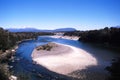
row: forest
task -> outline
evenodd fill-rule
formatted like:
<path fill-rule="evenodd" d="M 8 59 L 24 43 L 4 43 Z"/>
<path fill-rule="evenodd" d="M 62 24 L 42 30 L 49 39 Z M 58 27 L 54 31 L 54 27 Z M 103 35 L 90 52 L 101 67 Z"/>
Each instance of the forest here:
<path fill-rule="evenodd" d="M 111 28 L 105 27 L 104 29 L 96 30 L 82 31 L 67 32 L 63 35 L 74 36 L 79 36 L 80 37 L 79 40 L 80 41 L 92 43 L 98 43 L 111 46 L 120 47 L 120 28 L 112 27 Z"/>
<path fill-rule="evenodd" d="M 5 30 L 2 28 L 0 28 L 0 50 L 4 51 L 3 52 L 16 44 L 16 42 L 27 39 L 34 39 L 38 36 L 45 35 L 53 35 L 53 33 L 43 32 L 16 32 L 12 33 L 14 32 L 10 32 L 6 30 Z"/>

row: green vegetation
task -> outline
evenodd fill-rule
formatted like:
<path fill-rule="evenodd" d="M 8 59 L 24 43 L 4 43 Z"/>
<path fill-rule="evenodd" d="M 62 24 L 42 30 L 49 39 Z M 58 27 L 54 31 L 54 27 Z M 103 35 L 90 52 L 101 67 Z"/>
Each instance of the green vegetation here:
<path fill-rule="evenodd" d="M 10 75 L 10 74 L 9 70 L 7 66 L 9 65 L 7 64 L 13 54 L 12 50 L 10 49 L 14 46 L 15 46 L 18 41 L 21 41 L 27 39 L 34 39 L 38 37 L 36 36 L 47 35 L 53 35 L 53 33 L 39 32 L 19 32 L 13 33 L 3 29 L 4 28 L 0 28 L 0 80 L 8 80 L 8 79 Z M 19 76 L 23 78 L 25 76 Z"/>
<path fill-rule="evenodd" d="M 113 61 L 111 66 L 106 68 L 111 74 L 111 75 L 108 80 L 120 80 L 120 58 L 118 58 Z"/>
<path fill-rule="evenodd" d="M 10 75 L 9 68 L 8 67 L 8 63 L 7 63 L 11 57 L 12 53 L 8 51 L 6 52 L 2 52 L 0 55 L 0 80 L 8 80 L 8 79 Z"/>
<path fill-rule="evenodd" d="M 64 36 L 76 36 L 80 37 L 83 32 L 84 31 L 73 31 L 69 32 L 66 32 L 65 31 Z"/>
<path fill-rule="evenodd" d="M 111 28 L 105 27 L 104 29 L 96 30 L 82 31 L 67 32 L 63 35 L 74 36 L 79 36 L 80 37 L 79 40 L 80 41 L 94 43 L 98 43 L 111 46 L 120 47 L 120 28 L 112 27 Z"/>
<path fill-rule="evenodd" d="M 10 48 L 16 44 L 16 42 L 21 41 L 25 39 L 30 39 L 38 37 L 36 36 L 47 35 L 53 35 L 53 33 L 41 32 L 15 32 L 17 33 L 7 32 L 9 31 L 2 29 L 4 28 L 0 28 L 0 50 L 3 50 L 4 51 Z"/>
<path fill-rule="evenodd" d="M 48 43 L 48 44 L 40 46 L 35 49 L 40 50 L 45 50 L 50 51 L 52 48 L 54 44 L 52 43 Z"/>
<path fill-rule="evenodd" d="M 98 43 L 110 45 L 120 47 L 120 28 L 116 28 L 112 27 L 110 28 L 106 27 L 106 28 L 98 30 L 93 30 L 87 31 L 82 34 L 81 35 L 80 39 L 78 40 L 86 42 Z"/>

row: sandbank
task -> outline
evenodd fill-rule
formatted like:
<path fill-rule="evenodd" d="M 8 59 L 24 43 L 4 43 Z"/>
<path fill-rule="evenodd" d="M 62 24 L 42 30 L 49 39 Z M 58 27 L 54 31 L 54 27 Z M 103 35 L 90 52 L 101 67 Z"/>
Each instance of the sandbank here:
<path fill-rule="evenodd" d="M 38 64 L 43 66 L 48 69 L 54 72 L 61 74 L 68 75 L 68 74 L 73 72 L 73 71 L 85 69 L 89 66 L 97 65 L 97 61 L 92 55 L 85 51 L 79 48 L 78 48 L 68 45 L 57 43 L 49 43 L 46 45 L 52 44 L 53 47 L 49 50 L 37 50 L 37 48 L 34 49 L 31 56 L 32 56 L 33 61 L 34 61 Z"/>

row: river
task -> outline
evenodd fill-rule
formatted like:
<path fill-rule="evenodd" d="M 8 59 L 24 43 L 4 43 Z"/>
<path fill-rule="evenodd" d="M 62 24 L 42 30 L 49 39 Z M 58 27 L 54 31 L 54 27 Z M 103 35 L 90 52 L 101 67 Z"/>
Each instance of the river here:
<path fill-rule="evenodd" d="M 18 48 L 16 52 L 15 59 L 15 60 L 9 63 L 10 66 L 14 66 L 10 69 L 13 75 L 20 77 L 20 80 L 104 80 L 107 76 L 108 78 L 109 74 L 105 69 L 105 67 L 110 65 L 110 63 L 111 59 L 112 59 L 119 56 L 118 54 L 119 53 L 112 50 L 108 49 L 107 49 L 90 44 L 80 42 L 75 40 L 71 40 L 59 38 L 52 38 L 48 36 L 39 36 L 37 40 L 30 40 L 24 41 L 21 43 L 20 43 Z M 96 65 L 98 66 L 91 66 L 86 69 L 82 70 L 78 71 L 80 70 L 74 72 L 68 75 L 72 75 L 72 76 L 68 76 L 60 74 L 50 71 L 44 67 L 39 65 L 34 64 L 31 58 L 31 54 L 34 48 L 40 45 L 43 45 L 49 42 L 55 42 L 64 44 L 73 46 L 79 48 L 80 48 L 88 52 L 93 56 L 96 58 L 98 64 Z M 74 77 L 73 78 L 73 75 L 78 77 L 79 78 Z"/>

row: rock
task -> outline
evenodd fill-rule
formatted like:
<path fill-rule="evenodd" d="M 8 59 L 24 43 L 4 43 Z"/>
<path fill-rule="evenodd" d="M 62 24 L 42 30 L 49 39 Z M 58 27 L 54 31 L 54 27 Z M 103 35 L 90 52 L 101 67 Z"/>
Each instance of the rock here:
<path fill-rule="evenodd" d="M 17 80 L 17 77 L 13 75 L 12 75 L 8 78 L 11 80 Z"/>
<path fill-rule="evenodd" d="M 4 51 L 7 53 L 9 53 L 9 50 Z"/>
<path fill-rule="evenodd" d="M 32 69 L 32 72 L 36 72 L 36 70 L 34 69 Z"/>
<path fill-rule="evenodd" d="M 10 69 L 14 67 L 13 66 L 9 66 Z"/>
<path fill-rule="evenodd" d="M 16 61 L 14 60 L 10 61 L 13 63 Z"/>
<path fill-rule="evenodd" d="M 11 56 L 11 60 L 14 60 L 16 58 L 13 56 Z"/>
<path fill-rule="evenodd" d="M 40 74 L 37 75 L 41 78 L 42 78 L 44 77 Z"/>
<path fill-rule="evenodd" d="M 13 49 L 10 51 L 15 52 L 15 50 Z"/>

